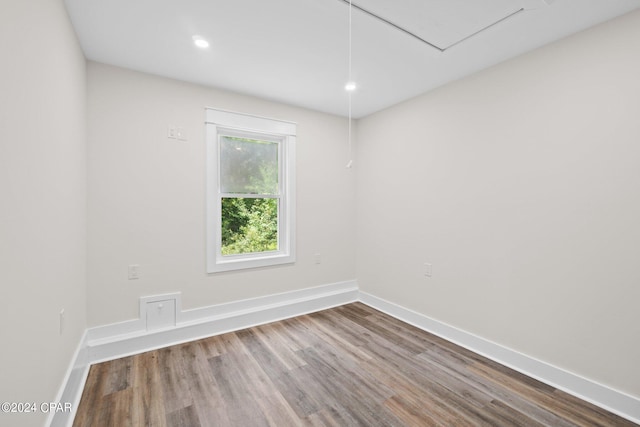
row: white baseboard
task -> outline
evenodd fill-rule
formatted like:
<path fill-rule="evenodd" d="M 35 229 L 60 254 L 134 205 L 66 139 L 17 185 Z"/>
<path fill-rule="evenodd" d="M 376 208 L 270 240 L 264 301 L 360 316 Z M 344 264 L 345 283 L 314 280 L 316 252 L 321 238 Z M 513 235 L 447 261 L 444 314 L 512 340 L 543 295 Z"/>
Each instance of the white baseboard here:
<path fill-rule="evenodd" d="M 67 426 L 71 427 L 79 404 L 89 370 L 89 364 L 87 352 L 87 331 L 85 331 L 77 347 L 63 381 L 62 386 L 53 402 L 64 404 L 71 403 L 71 411 L 50 411 L 45 425 L 52 427 L 60 427 Z"/>
<path fill-rule="evenodd" d="M 405 322 L 436 335 L 547 384 L 608 410 L 640 425 L 640 400 L 634 397 L 556 367 L 382 299 L 358 290 L 356 280 L 316 287 L 184 311 L 178 309 L 176 327 L 150 332 L 146 331 L 144 322 L 140 319 L 88 329 L 77 349 L 56 402 L 72 402 L 73 413 L 50 414 L 46 426 L 71 426 L 91 364 L 122 357 L 172 345 L 272 322 L 359 301 Z"/>
<path fill-rule="evenodd" d="M 144 322 L 138 319 L 126 322 L 94 328 L 88 331 L 88 351 L 89 363 L 96 363 L 202 338 L 242 329 L 333 307 L 356 301 L 358 296 L 358 289 L 356 281 L 349 281 L 261 297 L 243 300 L 212 306 L 183 311 L 179 309 L 177 315 L 176 326 L 156 331 L 147 331 L 144 327 Z"/>
<path fill-rule="evenodd" d="M 640 400 L 634 397 L 577 375 L 477 336 L 364 292 L 359 291 L 359 301 L 391 316 L 449 341 L 551 386 L 566 392 L 636 423 L 640 424 Z"/>

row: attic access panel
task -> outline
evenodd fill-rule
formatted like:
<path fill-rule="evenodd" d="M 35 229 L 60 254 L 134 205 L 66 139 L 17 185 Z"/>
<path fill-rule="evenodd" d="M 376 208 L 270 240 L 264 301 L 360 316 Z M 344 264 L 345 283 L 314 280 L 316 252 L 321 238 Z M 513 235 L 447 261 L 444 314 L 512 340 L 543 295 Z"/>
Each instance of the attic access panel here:
<path fill-rule="evenodd" d="M 522 10 L 522 2 L 517 0 L 367 0 L 356 0 L 352 3 L 374 14 L 393 24 L 406 30 L 440 49 L 444 50 L 501 21 Z"/>

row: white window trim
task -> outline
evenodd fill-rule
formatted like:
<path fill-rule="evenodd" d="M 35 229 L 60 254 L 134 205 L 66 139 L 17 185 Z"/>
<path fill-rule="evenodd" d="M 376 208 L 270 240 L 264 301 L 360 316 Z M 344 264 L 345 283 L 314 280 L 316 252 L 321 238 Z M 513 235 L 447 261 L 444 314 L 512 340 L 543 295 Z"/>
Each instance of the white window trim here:
<path fill-rule="evenodd" d="M 295 123 L 222 110 L 206 108 L 207 184 L 206 188 L 207 218 L 206 244 L 207 254 L 207 272 L 212 273 L 293 263 L 295 262 L 296 256 L 295 179 L 296 137 L 297 126 Z M 221 256 L 221 211 L 220 200 L 218 134 L 221 129 L 243 132 L 253 132 L 274 137 L 280 140 L 280 159 L 282 163 L 281 196 L 283 201 L 279 215 L 279 250 L 274 252 L 228 256 Z"/>

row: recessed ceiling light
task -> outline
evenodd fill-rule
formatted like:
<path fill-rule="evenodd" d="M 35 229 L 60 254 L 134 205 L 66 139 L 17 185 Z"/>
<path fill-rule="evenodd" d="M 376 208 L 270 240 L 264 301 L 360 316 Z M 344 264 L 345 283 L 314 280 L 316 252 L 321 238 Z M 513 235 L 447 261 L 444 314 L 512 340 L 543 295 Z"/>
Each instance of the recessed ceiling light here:
<path fill-rule="evenodd" d="M 193 38 L 194 44 L 198 47 L 203 49 L 209 47 L 209 42 L 200 36 L 195 35 Z"/>
<path fill-rule="evenodd" d="M 354 91 L 356 88 L 356 83 L 354 82 L 348 82 L 345 86 L 345 90 L 348 91 Z"/>

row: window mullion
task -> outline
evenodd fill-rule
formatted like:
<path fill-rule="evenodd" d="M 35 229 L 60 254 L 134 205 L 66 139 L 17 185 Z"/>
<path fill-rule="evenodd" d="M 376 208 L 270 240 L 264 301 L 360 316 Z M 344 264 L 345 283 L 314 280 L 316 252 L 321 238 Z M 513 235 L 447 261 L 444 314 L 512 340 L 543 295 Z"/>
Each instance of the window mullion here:
<path fill-rule="evenodd" d="M 219 193 L 221 198 L 246 198 L 267 199 L 271 198 L 274 199 L 280 199 L 282 195 L 276 194 L 255 194 L 233 193 L 221 193 L 223 192 Z"/>

